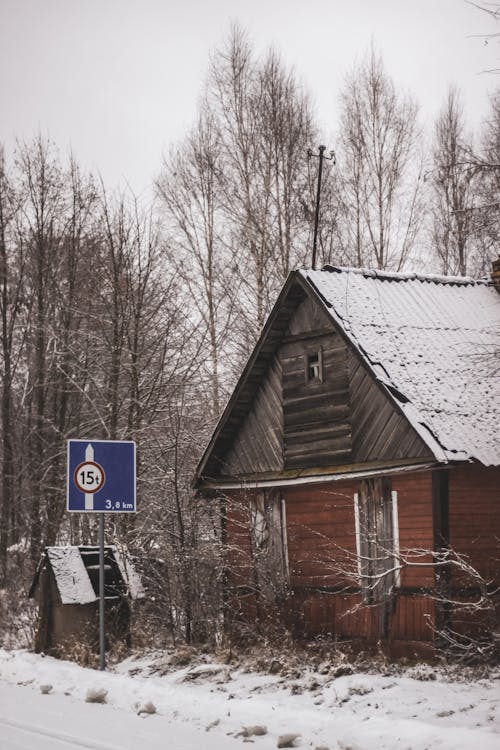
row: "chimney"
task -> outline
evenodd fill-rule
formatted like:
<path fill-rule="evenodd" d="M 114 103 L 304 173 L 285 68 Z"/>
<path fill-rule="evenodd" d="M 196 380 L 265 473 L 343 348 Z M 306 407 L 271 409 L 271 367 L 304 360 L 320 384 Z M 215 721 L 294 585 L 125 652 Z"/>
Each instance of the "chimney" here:
<path fill-rule="evenodd" d="M 495 260 L 493 261 L 492 265 L 491 278 L 496 289 L 500 294 L 500 256 Z"/>

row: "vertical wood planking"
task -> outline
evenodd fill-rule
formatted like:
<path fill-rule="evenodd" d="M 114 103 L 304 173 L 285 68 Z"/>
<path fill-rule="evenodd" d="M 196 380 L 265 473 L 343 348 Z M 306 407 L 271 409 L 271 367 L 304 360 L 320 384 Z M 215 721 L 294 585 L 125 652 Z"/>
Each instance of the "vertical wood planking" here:
<path fill-rule="evenodd" d="M 279 471 L 283 469 L 283 417 L 281 387 L 281 363 L 277 357 L 272 362 L 255 397 L 253 404 L 236 435 L 232 446 L 225 457 L 221 474 L 228 475 L 250 474 L 271 471 Z"/>

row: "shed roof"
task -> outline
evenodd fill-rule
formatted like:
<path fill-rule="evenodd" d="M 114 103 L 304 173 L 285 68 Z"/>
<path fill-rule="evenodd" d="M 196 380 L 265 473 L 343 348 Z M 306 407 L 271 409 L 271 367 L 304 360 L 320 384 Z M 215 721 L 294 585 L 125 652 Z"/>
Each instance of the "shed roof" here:
<path fill-rule="evenodd" d="M 62 604 L 84 604 L 96 601 L 96 596 L 78 547 L 74 546 L 66 547 L 46 547 L 46 553 L 52 569 Z"/>
<path fill-rule="evenodd" d="M 411 424 L 424 438 L 438 460 L 476 460 L 486 465 L 500 465 L 500 295 L 490 282 L 458 277 L 428 276 L 331 267 L 327 267 L 320 271 L 299 270 L 298 274 L 315 292 L 329 314 L 369 364 L 377 379 L 389 389 Z"/>
<path fill-rule="evenodd" d="M 38 584 L 40 572 L 44 560 L 47 560 L 52 570 L 62 604 L 86 604 L 97 601 L 98 597 L 93 586 L 83 558 L 86 553 L 93 552 L 98 553 L 98 547 L 78 546 L 45 547 L 45 549 L 31 586 L 30 595 L 32 597 Z M 106 546 L 105 551 L 107 555 L 111 553 L 118 567 L 121 578 L 126 588 L 126 592 L 131 599 L 137 599 L 145 596 L 141 581 L 128 555 L 114 546 Z"/>

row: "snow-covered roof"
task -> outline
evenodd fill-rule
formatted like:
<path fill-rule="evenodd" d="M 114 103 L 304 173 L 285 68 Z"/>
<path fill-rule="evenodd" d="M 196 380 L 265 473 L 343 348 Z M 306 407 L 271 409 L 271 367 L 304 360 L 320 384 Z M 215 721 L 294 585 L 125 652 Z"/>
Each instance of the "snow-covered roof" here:
<path fill-rule="evenodd" d="M 127 586 L 129 596 L 133 599 L 143 598 L 145 594 L 140 577 L 126 552 L 123 548 L 113 547 L 113 553 L 121 574 L 121 575 Z"/>
<path fill-rule="evenodd" d="M 52 568 L 62 604 L 84 604 L 96 601 L 96 595 L 81 556 L 79 548 L 75 546 L 65 547 L 47 547 L 46 552 Z"/>
<path fill-rule="evenodd" d="M 62 604 L 85 604 L 97 601 L 98 597 L 94 589 L 82 556 L 82 552 L 93 551 L 97 554 L 99 548 L 71 546 L 62 546 L 58 547 L 46 547 L 45 552 L 52 569 Z M 144 590 L 139 576 L 126 552 L 113 546 L 106 546 L 106 553 L 112 553 L 117 564 L 122 579 L 126 586 L 126 590 L 131 599 L 136 599 L 144 597 Z M 37 583 L 40 565 L 32 588 L 32 594 Z"/>
<path fill-rule="evenodd" d="M 500 295 L 491 283 L 465 278 L 400 274 L 354 269 L 326 267 L 321 271 L 298 271 L 300 275 L 319 295 L 327 311 L 362 355 L 379 381 L 387 386 L 412 425 L 424 439 L 440 461 L 476 459 L 486 465 L 500 465 Z"/>

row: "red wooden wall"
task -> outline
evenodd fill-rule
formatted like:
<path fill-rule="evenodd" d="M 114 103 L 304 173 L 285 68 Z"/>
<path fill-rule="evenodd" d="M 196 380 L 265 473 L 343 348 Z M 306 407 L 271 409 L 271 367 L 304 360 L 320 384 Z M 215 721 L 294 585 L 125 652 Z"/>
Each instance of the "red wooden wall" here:
<path fill-rule="evenodd" d="M 378 639 L 378 607 L 362 605 L 356 579 L 357 565 L 353 495 L 359 487 L 357 481 L 292 486 L 280 489 L 286 505 L 290 597 L 280 603 L 283 620 L 293 631 L 306 635 L 328 634 L 347 639 Z M 432 472 L 428 470 L 392 476 L 392 488 L 398 495 L 399 543 L 401 555 L 408 563 L 401 572 L 400 588 L 389 618 L 389 639 L 397 646 L 407 644 L 407 652 L 418 642 L 431 643 L 433 639 L 434 601 L 429 595 L 435 584 L 432 551 L 434 546 Z M 483 575 L 500 584 L 500 471 L 470 465 L 453 467 L 449 471 L 449 527 L 450 543 L 459 553 L 467 555 Z M 256 603 L 250 550 L 247 505 L 251 492 L 233 491 L 229 500 L 226 527 L 230 584 L 240 597 L 233 605 L 241 615 L 251 619 L 267 605 L 262 601 Z"/>

